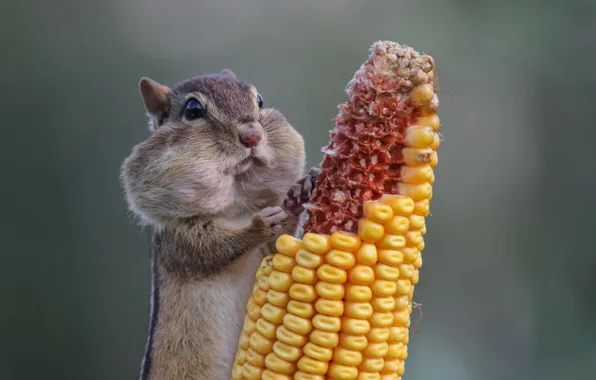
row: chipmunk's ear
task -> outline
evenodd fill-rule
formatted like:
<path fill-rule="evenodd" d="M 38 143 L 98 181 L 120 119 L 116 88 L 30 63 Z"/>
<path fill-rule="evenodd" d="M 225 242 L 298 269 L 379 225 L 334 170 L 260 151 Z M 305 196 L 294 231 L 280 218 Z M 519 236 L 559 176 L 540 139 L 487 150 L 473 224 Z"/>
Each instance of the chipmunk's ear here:
<path fill-rule="evenodd" d="M 169 87 L 162 85 L 151 79 L 145 77 L 140 80 L 139 87 L 146 108 L 149 113 L 154 116 L 162 116 L 166 113 L 170 103 L 170 97 L 171 91 Z"/>
<path fill-rule="evenodd" d="M 237 79 L 237 77 L 234 72 L 229 69 L 223 69 L 221 72 L 222 75 L 228 76 L 232 78 Z"/>

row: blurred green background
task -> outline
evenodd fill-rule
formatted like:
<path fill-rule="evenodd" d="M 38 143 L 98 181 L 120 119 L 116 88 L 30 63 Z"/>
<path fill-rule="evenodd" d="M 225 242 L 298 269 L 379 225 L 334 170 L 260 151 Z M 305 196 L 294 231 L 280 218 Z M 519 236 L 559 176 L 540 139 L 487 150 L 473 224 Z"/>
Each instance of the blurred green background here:
<path fill-rule="evenodd" d="M 136 379 L 146 339 L 150 272 L 148 237 L 128 215 L 118 177 L 120 165 L 133 146 L 147 137 L 146 118 L 137 87 L 141 75 L 171 85 L 187 77 L 214 72 L 226 67 L 258 86 L 268 105 L 280 108 L 306 138 L 310 165 L 318 164 L 339 103 L 346 101 L 344 87 L 366 57 L 372 41 L 391 38 L 434 56 L 441 86 L 442 143 L 421 281 L 414 298 L 423 305 L 423 317 L 412 331 L 405 380 L 596 379 L 596 241 L 593 224 L 596 207 L 596 157 L 593 144 L 596 138 L 596 1 L 505 1 L 470 0 L 402 1 L 311 0 L 303 1 L 200 1 L 182 0 L 30 1 L 4 0 L 0 2 L 0 77 L 2 233 L 0 276 L 0 380 L 51 379 Z"/>

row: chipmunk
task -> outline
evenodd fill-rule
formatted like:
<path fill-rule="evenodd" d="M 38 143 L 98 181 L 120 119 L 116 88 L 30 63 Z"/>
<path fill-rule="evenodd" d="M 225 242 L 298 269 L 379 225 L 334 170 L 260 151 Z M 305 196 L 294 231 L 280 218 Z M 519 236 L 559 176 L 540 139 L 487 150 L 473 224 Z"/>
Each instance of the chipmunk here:
<path fill-rule="evenodd" d="M 273 252 L 275 239 L 283 233 L 294 234 L 305 203 L 310 197 L 320 169 L 314 167 L 304 175 L 305 158 L 304 139 L 278 110 L 263 107 L 263 99 L 255 86 L 239 80 L 231 70 L 224 70 L 220 73 L 191 78 L 170 88 L 147 78 L 141 79 L 139 87 L 150 121 L 150 136 L 135 147 L 122 164 L 121 177 L 129 208 L 152 234 L 152 287 L 149 335 L 140 375 L 140 380 L 226 380 L 230 377 L 248 301 L 254 284 L 256 271 L 264 256 Z"/>

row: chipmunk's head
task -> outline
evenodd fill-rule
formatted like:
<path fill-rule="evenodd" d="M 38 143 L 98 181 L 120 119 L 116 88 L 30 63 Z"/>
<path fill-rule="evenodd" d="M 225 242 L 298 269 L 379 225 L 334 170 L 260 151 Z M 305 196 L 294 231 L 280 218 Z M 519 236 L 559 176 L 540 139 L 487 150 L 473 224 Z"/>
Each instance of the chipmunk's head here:
<path fill-rule="evenodd" d="M 239 80 L 231 71 L 225 70 L 218 74 L 201 76 L 186 80 L 171 88 L 144 77 L 140 82 L 140 91 L 150 119 L 149 127 L 151 134 L 147 140 L 136 146 L 123 164 L 122 177 L 130 207 L 143 220 L 151 224 L 159 224 L 170 220 L 197 216 L 249 211 L 277 203 L 294 182 L 301 176 L 304 165 L 304 140 L 279 111 L 264 107 L 264 99 L 255 86 Z"/>

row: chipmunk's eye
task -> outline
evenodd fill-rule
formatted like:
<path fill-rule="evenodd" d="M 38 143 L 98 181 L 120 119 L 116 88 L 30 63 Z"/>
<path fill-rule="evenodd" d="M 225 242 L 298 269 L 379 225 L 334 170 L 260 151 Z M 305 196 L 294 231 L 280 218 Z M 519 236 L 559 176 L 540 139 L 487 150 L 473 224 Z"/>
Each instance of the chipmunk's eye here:
<path fill-rule="evenodd" d="M 184 111 L 184 115 L 185 119 L 191 121 L 191 120 L 195 120 L 202 117 L 204 115 L 205 111 L 203 105 L 197 100 L 193 98 L 190 98 L 187 103 Z"/>
<path fill-rule="evenodd" d="M 263 106 L 263 98 L 261 94 L 259 92 L 257 95 L 257 99 L 259 108 L 262 108 Z"/>

